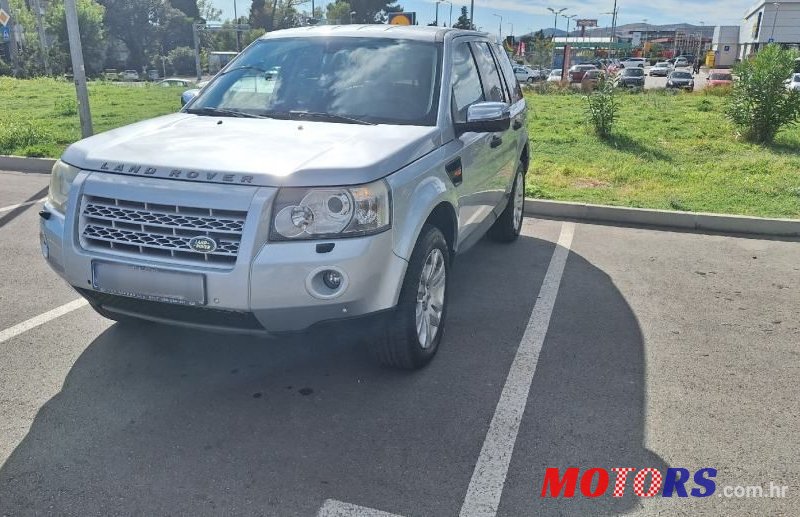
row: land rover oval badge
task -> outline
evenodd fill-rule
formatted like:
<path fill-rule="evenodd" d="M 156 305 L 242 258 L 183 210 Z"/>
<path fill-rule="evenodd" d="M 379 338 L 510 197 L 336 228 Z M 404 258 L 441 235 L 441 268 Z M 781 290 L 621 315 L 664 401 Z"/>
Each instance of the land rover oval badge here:
<path fill-rule="evenodd" d="M 217 243 L 213 238 L 202 236 L 192 238 L 189 242 L 189 246 L 195 251 L 201 253 L 210 253 L 214 252 L 217 248 Z"/>

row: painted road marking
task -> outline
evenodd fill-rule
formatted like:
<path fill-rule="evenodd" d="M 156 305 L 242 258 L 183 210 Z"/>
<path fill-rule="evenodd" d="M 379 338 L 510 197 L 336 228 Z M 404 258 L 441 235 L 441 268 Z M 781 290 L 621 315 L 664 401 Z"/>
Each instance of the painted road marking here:
<path fill-rule="evenodd" d="M 46 197 L 40 199 L 23 203 L 8 206 L 0 208 L 0 213 L 2 213 L 13 210 L 18 208 L 27 206 L 42 202 L 46 200 Z"/>
<path fill-rule="evenodd" d="M 7 329 L 0 331 L 0 344 L 1 344 L 27 331 L 42 325 L 59 317 L 74 311 L 89 304 L 85 299 L 78 299 L 22 322 Z"/>
<path fill-rule="evenodd" d="M 557 246 L 552 257 L 535 305 L 503 389 L 472 476 L 460 514 L 461 517 L 496 516 L 519 429 L 526 405 L 539 356 L 547 331 L 574 235 L 575 223 L 563 223 Z"/>
<path fill-rule="evenodd" d="M 492 517 L 496 516 L 516 440 L 542 346 L 546 335 L 575 231 L 575 223 L 563 223 L 557 245 L 552 257 L 538 296 L 508 375 L 468 488 L 460 513 L 460 517 Z M 400 517 L 399 515 L 328 499 L 318 512 L 317 517 Z"/>
<path fill-rule="evenodd" d="M 331 499 L 327 499 L 317 514 L 317 517 L 401 517 L 398 515 L 389 513 L 374 509 L 351 504 Z"/>

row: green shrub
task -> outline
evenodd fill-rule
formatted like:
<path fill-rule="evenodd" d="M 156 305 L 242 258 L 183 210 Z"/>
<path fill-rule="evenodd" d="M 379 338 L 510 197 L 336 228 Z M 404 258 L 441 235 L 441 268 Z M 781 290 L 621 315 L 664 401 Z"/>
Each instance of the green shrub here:
<path fill-rule="evenodd" d="M 733 87 L 729 85 L 719 85 L 721 86 L 707 87 L 703 89 L 703 94 L 709 96 L 723 97 L 727 97 L 733 92 Z"/>
<path fill-rule="evenodd" d="M 19 121 L 9 122 L 8 121 L 0 123 L 0 155 L 8 155 L 28 147 L 41 145 L 50 142 L 51 136 L 48 131 L 41 126 L 27 121 Z"/>
<path fill-rule="evenodd" d="M 792 73 L 795 53 L 782 49 L 779 45 L 770 44 L 751 59 L 743 61 L 736 67 L 735 72 L 739 78 L 735 83 L 726 106 L 726 114 L 736 127 L 740 136 L 749 141 L 762 144 L 772 143 L 777 133 L 784 127 L 795 123 L 800 115 L 800 92 L 790 91 L 785 88 L 784 82 Z"/>
<path fill-rule="evenodd" d="M 169 62 L 172 66 L 176 74 L 181 75 L 193 75 L 196 71 L 196 63 L 193 49 L 186 47 L 179 47 L 169 52 L 168 57 Z"/>
<path fill-rule="evenodd" d="M 697 110 L 701 112 L 708 112 L 713 111 L 713 104 L 710 100 L 706 99 L 701 99 L 697 106 Z"/>
<path fill-rule="evenodd" d="M 54 104 L 54 113 L 59 116 L 70 116 L 78 114 L 78 107 L 76 99 L 70 98 L 65 98 L 57 100 Z"/>
<path fill-rule="evenodd" d="M 596 134 L 602 138 L 606 138 L 610 136 L 619 110 L 619 104 L 616 98 L 615 89 L 615 83 L 611 80 L 601 80 L 596 90 L 586 96 L 587 104 L 587 114 L 592 123 Z"/>

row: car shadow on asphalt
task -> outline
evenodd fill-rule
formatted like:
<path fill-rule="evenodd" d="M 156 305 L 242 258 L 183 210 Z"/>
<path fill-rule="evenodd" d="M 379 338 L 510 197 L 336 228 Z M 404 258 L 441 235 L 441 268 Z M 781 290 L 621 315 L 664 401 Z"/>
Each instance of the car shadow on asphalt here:
<path fill-rule="evenodd" d="M 150 325 L 114 325 L 90 343 L 68 373 L 61 391 L 39 410 L 28 433 L 0 470 L 0 514 L 44 513 L 73 514 L 313 515 L 325 499 L 332 498 L 403 515 L 457 515 L 507 374 L 526 327 L 555 245 L 548 241 L 525 237 L 512 247 L 483 242 L 459 258 L 451 279 L 451 305 L 446 336 L 436 361 L 419 373 L 401 373 L 378 368 L 366 357 L 362 346 L 333 329 L 272 340 L 215 335 Z M 643 339 L 634 313 L 608 276 L 574 252 L 569 257 L 550 328 L 540 358 L 499 510 L 503 515 L 580 514 L 616 514 L 637 508 L 636 498 L 539 499 L 544 468 L 623 466 L 664 468 L 664 463 L 644 447 L 645 389 Z"/>

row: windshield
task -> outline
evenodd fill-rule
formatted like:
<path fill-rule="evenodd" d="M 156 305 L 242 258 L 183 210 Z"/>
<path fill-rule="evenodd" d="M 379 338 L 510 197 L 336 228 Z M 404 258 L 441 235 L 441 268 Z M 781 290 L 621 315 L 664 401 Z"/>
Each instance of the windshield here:
<path fill-rule="evenodd" d="M 727 81 L 731 81 L 732 79 L 732 75 L 730 74 L 715 73 L 710 75 L 710 80 Z"/>
<path fill-rule="evenodd" d="M 384 38 L 315 37 L 270 39 L 257 41 L 224 69 L 207 89 L 186 110 L 198 114 L 234 114 L 280 118 L 307 118 L 329 116 L 325 121 L 431 126 L 436 124 L 439 99 L 439 81 L 441 61 L 441 44 Z"/>
<path fill-rule="evenodd" d="M 625 70 L 624 68 L 622 75 L 624 76 L 628 76 L 639 77 L 644 75 L 644 70 L 640 68 L 626 68 Z"/>
<path fill-rule="evenodd" d="M 677 79 L 691 79 L 692 77 L 691 73 L 685 72 L 676 72 L 672 74 L 672 78 Z"/>

